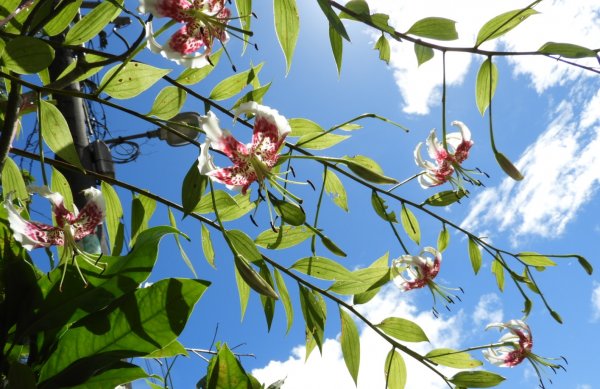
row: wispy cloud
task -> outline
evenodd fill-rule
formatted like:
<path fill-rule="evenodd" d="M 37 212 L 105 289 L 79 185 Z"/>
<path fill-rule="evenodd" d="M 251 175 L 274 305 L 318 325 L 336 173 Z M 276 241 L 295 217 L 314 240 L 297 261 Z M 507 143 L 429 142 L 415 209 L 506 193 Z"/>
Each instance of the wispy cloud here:
<path fill-rule="evenodd" d="M 475 230 L 493 226 L 501 231 L 510 229 L 514 243 L 518 236 L 530 234 L 546 237 L 556 237 L 562 234 L 566 226 L 575 216 L 580 207 L 589 200 L 597 189 L 600 182 L 600 155 L 600 104 L 600 91 L 596 90 L 594 95 L 581 89 L 575 91 L 570 98 L 559 103 L 552 115 L 554 119 L 532 145 L 528 147 L 516 163 L 517 167 L 524 173 L 525 179 L 518 183 L 509 178 L 504 179 L 499 186 L 486 189 L 479 193 L 471 202 L 471 209 L 461 226 Z"/>
<path fill-rule="evenodd" d="M 503 37 L 483 44 L 480 48 L 489 49 L 504 48 L 508 50 L 534 51 L 548 41 L 570 42 L 593 48 L 597 47 L 597 38 L 600 34 L 600 4 L 595 0 L 581 0 L 576 2 L 567 0 L 556 0 L 549 2 L 542 2 L 535 8 L 542 14 L 533 16 Z M 519 0 L 506 0 L 499 2 L 484 2 L 476 0 L 429 0 L 426 7 L 420 3 L 383 0 L 369 0 L 368 2 L 373 12 L 381 12 L 390 15 L 390 24 L 400 31 L 407 31 L 414 22 L 427 16 L 442 16 L 456 21 L 459 40 L 445 43 L 454 46 L 473 47 L 479 28 L 487 21 L 498 14 L 515 9 L 522 8 L 525 4 Z M 404 42 L 391 41 L 391 53 L 390 66 L 402 97 L 402 108 L 406 113 L 417 114 L 427 114 L 432 106 L 440 103 L 440 87 L 442 83 L 442 62 L 439 51 L 434 58 L 420 67 L 417 66 L 413 46 Z M 547 58 L 526 56 L 509 60 L 514 67 L 514 73 L 528 76 L 538 93 L 554 85 L 560 85 L 579 76 L 583 72 Z M 447 53 L 446 80 L 448 86 L 461 84 L 470 68 L 473 56 L 461 53 Z M 379 38 L 378 34 L 370 31 L 374 40 Z M 474 59 L 479 62 L 483 59 Z"/>
<path fill-rule="evenodd" d="M 493 322 L 502 322 L 503 314 L 503 310 L 502 303 L 498 295 L 494 293 L 486 294 L 481 296 L 472 316 L 474 321 L 477 326 L 486 325 Z"/>
<path fill-rule="evenodd" d="M 592 321 L 596 321 L 600 320 L 600 284 L 598 283 L 594 283 L 594 288 L 592 292 L 591 300 L 592 306 Z"/>
<path fill-rule="evenodd" d="M 338 339 L 326 339 L 321 357 L 316 349 L 305 363 L 305 346 L 295 347 L 286 361 L 271 361 L 264 368 L 252 370 L 252 374 L 262 382 L 271 383 L 286 376 L 285 389 L 326 388 L 356 388 L 346 368 Z M 435 347 L 458 347 L 462 325 L 462 315 L 459 311 L 456 315 L 443 318 L 435 318 L 429 311 L 418 311 L 415 305 L 396 287 L 390 286 L 384 290 L 370 302 L 362 307 L 362 312 L 372 321 L 376 323 L 390 316 L 401 317 L 418 322 L 424 330 Z M 383 373 L 385 358 L 391 347 L 370 329 L 363 326 L 359 329 L 360 333 L 361 356 L 358 389 L 366 389 L 383 387 L 385 383 Z M 442 381 L 421 364 L 405 356 L 408 375 L 407 388 L 434 389 L 447 387 Z M 417 352 L 426 352 L 432 345 L 420 344 L 410 344 Z"/>

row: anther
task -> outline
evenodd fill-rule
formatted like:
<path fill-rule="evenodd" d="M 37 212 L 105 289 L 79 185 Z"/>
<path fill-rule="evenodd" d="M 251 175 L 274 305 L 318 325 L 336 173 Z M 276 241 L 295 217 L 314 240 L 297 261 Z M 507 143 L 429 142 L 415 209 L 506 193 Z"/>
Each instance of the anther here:
<path fill-rule="evenodd" d="M 250 214 L 249 217 L 252 223 L 257 227 L 259 227 L 254 218 L 252 214 Z"/>
<path fill-rule="evenodd" d="M 314 192 L 315 190 L 316 192 L 316 187 L 314 185 L 311 180 L 306 180 L 306 182 L 310 185 Z"/>

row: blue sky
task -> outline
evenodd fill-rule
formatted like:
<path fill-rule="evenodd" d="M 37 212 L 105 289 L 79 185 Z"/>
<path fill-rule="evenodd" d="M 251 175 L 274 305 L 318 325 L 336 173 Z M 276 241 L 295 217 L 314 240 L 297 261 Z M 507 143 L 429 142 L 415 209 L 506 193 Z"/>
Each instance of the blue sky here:
<path fill-rule="evenodd" d="M 600 233 L 598 190 L 600 179 L 600 80 L 548 59 L 526 57 L 515 60 L 497 60 L 501 77 L 494 102 L 494 123 L 497 147 L 514 161 L 526 177 L 518 183 L 507 178 L 493 160 L 487 129 L 487 118 L 478 114 L 474 98 L 475 75 L 482 58 L 448 54 L 448 121 L 461 120 L 470 127 L 475 144 L 465 166 L 480 168 L 489 174 L 484 187 L 471 188 L 471 198 L 439 212 L 449 219 L 489 238 L 495 245 L 518 252 L 577 253 L 596 263 Z M 240 57 L 240 44 L 234 38 L 227 46 L 239 71 L 246 70 L 251 62 L 266 61 L 259 80 L 274 83 L 263 102 L 289 118 L 308 118 L 327 128 L 369 111 L 408 126 L 410 134 L 379 121 L 363 121 L 364 128 L 351 133 L 352 138 L 318 154 L 332 156 L 364 154 L 379 162 L 387 174 L 401 180 L 419 172 L 412 155 L 416 143 L 424 141 L 431 128 L 441 128 L 441 55 L 417 69 L 411 45 L 392 44 L 392 58 L 389 66 L 379 60 L 372 47 L 377 36 L 360 25 L 347 24 L 353 43 L 344 47 L 343 72 L 338 78 L 329 45 L 325 19 L 315 3 L 300 1 L 301 31 L 290 74 L 285 78 L 285 64 L 274 35 L 271 2 L 256 2 L 253 40 L 260 48 Z M 296 323 L 286 337 L 284 309 L 278 305 L 273 326 L 268 334 L 258 296 L 253 295 L 242 323 L 230 255 L 222 239 L 212 232 L 217 252 L 217 271 L 206 265 L 200 247 L 200 228 L 197 222 L 177 219 L 180 226 L 193 240 L 183 244 L 201 278 L 214 282 L 201 300 L 180 340 L 188 347 L 208 348 L 218 325 L 217 340 L 240 346 L 236 352 L 255 354 L 256 358 L 242 358 L 244 366 L 267 384 L 287 376 L 285 388 L 354 388 L 344 365 L 338 341 L 339 325 L 335 306 L 330 304 L 323 357 L 316 350 L 305 364 L 303 348 L 304 331 L 299 304 L 295 304 Z M 490 257 L 486 257 L 480 275 L 473 276 L 467 253 L 467 241 L 453 232 L 449 249 L 445 253 L 439 280 L 446 286 L 461 286 L 467 291 L 462 302 L 436 319 L 430 314 L 431 298 L 426 289 L 404 293 L 392 284 L 361 310 L 375 322 L 389 316 L 401 316 L 419 322 L 433 342 L 416 346 L 420 353 L 434 347 L 462 348 L 497 341 L 498 332 L 482 333 L 486 323 L 521 318 L 522 302 L 511 284 L 500 294 L 489 270 Z M 561 314 L 566 324 L 556 325 L 537 299 L 529 319 L 534 338 L 534 352 L 549 357 L 564 355 L 569 361 L 568 371 L 551 377 L 555 388 L 591 389 L 599 387 L 593 370 L 600 342 L 596 335 L 600 321 L 600 278 L 595 274 L 589 278 L 574 260 L 566 259 L 537 277 L 552 307 Z M 342 263 L 350 269 L 367 265 L 388 251 L 391 259 L 403 254 L 388 227 L 372 212 L 369 191 L 344 180 L 350 198 L 348 214 L 325 200 L 320 225 L 349 255 Z M 559 0 L 540 4 L 542 14 L 532 17 L 501 40 L 483 44 L 486 49 L 534 50 L 547 41 L 565 41 L 598 48 L 600 4 L 595 0 L 573 2 Z M 486 4 L 472 0 L 412 2 L 376 1 L 369 1 L 372 11 L 390 13 L 390 24 L 402 31 L 424 16 L 444 16 L 458 21 L 459 45 L 470 45 L 482 23 L 499 13 L 527 5 L 513 0 Z M 155 140 L 142 143 L 142 156 L 133 163 L 118 166 L 117 177 L 165 197 L 179 199 L 182 178 L 199 153 L 194 147 L 171 149 Z M 359 388 L 383 387 L 383 361 L 388 350 L 369 330 L 360 327 L 362 352 Z M 163 242 L 157 268 L 150 281 L 172 276 L 191 276 L 170 237 Z M 206 362 L 192 355 L 175 362 L 173 378 L 176 388 L 190 388 L 205 374 Z M 535 388 L 538 380 L 526 363 L 514 369 L 491 369 L 511 378 L 503 387 Z M 444 384 L 406 357 L 409 368 L 408 388 L 442 388 Z M 147 125 L 110 112 L 108 124 L 114 136 L 148 131 Z M 206 96 L 221 78 L 233 74 L 224 57 L 215 72 L 193 89 Z M 434 246 L 441 224 L 417 212 L 423 233 L 423 246 Z M 281 263 L 291 265 L 296 259 L 310 255 L 308 243 L 294 250 L 267 253 Z M 244 229 L 252 238 L 268 228 L 266 209 L 257 211 L 262 222 L 257 229 L 244 218 L 227 226 Z M 414 181 L 396 191 L 410 200 L 422 201 L 437 190 L 424 190 Z M 321 171 L 315 164 L 297 163 L 298 179 L 319 182 Z M 160 84 L 137 99 L 122 104 L 147 113 Z M 317 194 L 302 187 L 292 189 L 304 198 L 307 214 L 313 215 Z M 176 68 L 174 64 L 145 52 L 139 58 L 161 68 Z M 167 211 L 159 207 L 150 224 L 168 224 Z M 184 110 L 203 111 L 203 104 L 189 98 Z M 249 139 L 249 134 L 238 125 L 232 131 L 241 139 Z M 231 120 L 221 116 L 222 126 L 232 129 Z M 127 203 L 130 195 L 120 191 L 122 203 Z M 421 248 L 411 243 L 408 249 L 417 253 Z M 160 372 L 157 363 L 150 363 L 154 372 Z M 319 253 L 330 255 L 321 247 Z"/>

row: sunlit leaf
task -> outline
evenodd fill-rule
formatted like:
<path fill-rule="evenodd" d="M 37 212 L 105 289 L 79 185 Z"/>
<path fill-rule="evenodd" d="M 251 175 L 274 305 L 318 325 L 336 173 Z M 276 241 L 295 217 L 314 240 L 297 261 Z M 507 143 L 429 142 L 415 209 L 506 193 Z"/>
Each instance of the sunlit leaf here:
<path fill-rule="evenodd" d="M 201 224 L 201 234 L 202 250 L 205 258 L 210 265 L 215 269 L 215 255 L 210 235 L 210 232 L 203 222 Z"/>
<path fill-rule="evenodd" d="M 372 206 L 375 211 L 383 220 L 391 222 L 397 222 L 396 215 L 394 211 L 387 212 L 388 207 L 384 199 L 379 196 L 374 190 L 371 197 L 371 202 Z"/>
<path fill-rule="evenodd" d="M 347 194 L 345 189 L 341 181 L 336 174 L 332 171 L 328 169 L 324 175 L 324 189 L 327 194 L 329 194 L 335 204 L 343 210 L 348 212 L 348 205 Z"/>
<path fill-rule="evenodd" d="M 439 348 L 430 351 L 424 356 L 433 362 L 445 366 L 461 369 L 467 369 L 474 368 L 483 364 L 481 361 L 472 358 L 468 353 L 446 348 Z"/>
<path fill-rule="evenodd" d="M 274 208 L 276 212 L 282 219 L 286 223 L 293 226 L 298 226 L 303 225 L 306 220 L 306 215 L 303 209 L 298 205 L 294 203 L 284 200 L 279 199 L 274 196 L 269 192 L 269 199 Z"/>
<path fill-rule="evenodd" d="M 538 52 L 551 55 L 557 55 L 568 58 L 575 58 L 596 57 L 597 53 L 593 50 L 578 45 L 566 43 L 548 42 L 538 49 Z"/>
<path fill-rule="evenodd" d="M 148 228 L 149 221 L 153 214 L 156 208 L 156 201 L 150 198 L 140 194 L 135 196 L 132 201 L 131 222 L 131 233 L 130 246 L 134 245 L 139 234 Z"/>
<path fill-rule="evenodd" d="M 368 4 L 365 0 L 350 0 L 343 6 L 358 16 L 356 17 L 346 12 L 342 11 L 338 17 L 353 20 L 361 20 L 366 21 L 370 20 L 370 10 Z"/>
<path fill-rule="evenodd" d="M 210 55 L 210 60 L 212 64 L 208 64 L 202 67 L 198 68 L 187 68 L 177 77 L 176 81 L 183 85 L 193 85 L 201 81 L 209 75 L 217 66 L 219 62 L 221 56 L 223 52 L 222 48 L 215 52 Z"/>
<path fill-rule="evenodd" d="M 517 255 L 521 261 L 528 265 L 533 266 L 556 266 L 556 263 L 550 259 L 546 256 L 539 254 L 535 252 L 522 252 Z"/>
<path fill-rule="evenodd" d="M 321 133 L 319 134 L 308 134 L 301 137 L 295 145 L 306 149 L 319 150 L 326 149 L 335 145 L 351 137 L 347 135 L 340 135 L 329 133 Z"/>
<path fill-rule="evenodd" d="M 195 278 L 198 278 L 196 272 L 192 263 L 184 249 L 182 245 L 180 240 L 179 235 L 174 235 L 175 240 L 181 256 L 185 263 L 191 271 Z M 170 208 L 168 208 L 168 215 L 170 223 L 172 227 L 177 228 L 176 221 L 174 216 Z"/>
<path fill-rule="evenodd" d="M 519 181 L 523 180 L 524 176 L 520 172 L 516 166 L 501 152 L 495 152 L 495 156 L 496 160 L 505 173 L 515 180 Z"/>
<path fill-rule="evenodd" d="M 389 65 L 391 51 L 389 42 L 386 37 L 382 34 L 375 44 L 374 49 L 378 50 L 379 52 L 379 59 L 385 62 Z"/>
<path fill-rule="evenodd" d="M 295 48 L 299 33 L 300 21 L 298 11 L 296 4 L 296 0 L 279 0 L 274 2 L 274 14 L 275 28 L 277 37 L 286 59 L 286 74 L 289 73 Z"/>
<path fill-rule="evenodd" d="M 344 163 L 353 172 L 361 178 L 373 183 L 382 184 L 393 184 L 397 182 L 395 179 L 385 176 L 380 166 L 375 161 L 365 156 L 357 155 L 352 157 L 348 156 L 342 157 L 340 162 Z"/>
<path fill-rule="evenodd" d="M 357 327 L 351 316 L 340 307 L 339 307 L 341 326 L 341 330 L 340 341 L 342 352 L 346 366 L 356 385 L 357 383 L 358 374 L 360 362 L 360 340 Z"/>
<path fill-rule="evenodd" d="M 477 274 L 482 264 L 482 255 L 480 249 L 478 245 L 473 238 L 469 235 L 468 246 L 469 257 L 475 274 Z"/>
<path fill-rule="evenodd" d="M 235 266 L 241 277 L 251 288 L 260 294 L 274 299 L 278 299 L 278 295 L 271 286 L 241 255 L 235 255 L 234 260 Z"/>
<path fill-rule="evenodd" d="M 440 232 L 438 236 L 437 243 L 438 251 L 441 253 L 447 249 L 450 240 L 450 236 L 449 232 L 446 228 L 445 225 Z"/>
<path fill-rule="evenodd" d="M 51 191 L 59 193 L 63 196 L 63 203 L 68 210 L 72 211 L 74 210 L 73 206 L 74 204 L 73 199 L 73 195 L 68 181 L 64 175 L 60 171 L 53 167 L 52 170 L 51 187 Z"/>
<path fill-rule="evenodd" d="M 411 210 L 409 209 L 403 203 L 401 211 L 401 223 L 405 231 L 412 241 L 419 245 L 420 243 L 420 227 L 417 219 Z"/>
<path fill-rule="evenodd" d="M 266 296 L 261 294 L 260 296 L 261 302 L 263 306 L 263 310 L 267 324 L 267 330 L 270 331 L 275 311 L 275 299 Z M 270 285 L 273 290 L 275 289 L 274 281 L 268 268 L 263 262 L 260 267 L 259 273 L 264 280 Z"/>
<path fill-rule="evenodd" d="M 459 189 L 455 191 L 451 190 L 443 191 L 435 194 L 426 199 L 423 204 L 434 206 L 447 206 L 457 202 L 469 193 L 464 189 Z"/>
<path fill-rule="evenodd" d="M 491 266 L 491 270 L 495 277 L 497 285 L 500 291 L 504 291 L 504 268 L 498 258 L 497 258 L 492 262 Z"/>
<path fill-rule="evenodd" d="M 313 256 L 300 259 L 293 264 L 290 268 L 305 274 L 309 275 L 315 278 L 326 280 L 352 280 L 357 279 L 355 275 L 339 263 L 328 258 L 317 256 Z"/>
<path fill-rule="evenodd" d="M 327 313 L 325 303 L 321 295 L 300 285 L 299 286 L 299 297 L 301 305 L 301 308 L 306 325 L 306 333 L 307 341 L 306 354 L 305 358 L 307 359 L 316 344 L 321 351 L 324 338 L 324 330 Z"/>
<path fill-rule="evenodd" d="M 10 157 L 6 157 L 2 171 L 1 180 L 3 196 L 5 200 L 9 193 L 13 193 L 14 198 L 24 201 L 29 200 L 29 194 L 20 170 L 16 164 Z"/>
<path fill-rule="evenodd" d="M 285 249 L 301 243 L 314 235 L 314 232 L 307 228 L 302 226 L 295 227 L 295 226 L 284 225 L 278 228 L 276 232 L 270 229 L 264 231 L 256 238 L 255 242 L 258 246 L 270 249 Z"/>
<path fill-rule="evenodd" d="M 190 213 L 198 206 L 207 186 L 207 176 L 201 174 L 198 165 L 197 159 L 191 166 L 185 176 L 182 184 L 181 193 L 182 204 L 184 213 Z"/>
<path fill-rule="evenodd" d="M 75 0 L 65 6 L 44 25 L 44 30 L 47 36 L 55 36 L 61 33 L 66 29 L 77 14 L 82 3 L 82 0 Z"/>
<path fill-rule="evenodd" d="M 179 113 L 187 97 L 187 93 L 183 90 L 174 86 L 168 86 L 161 90 L 155 99 L 151 110 L 148 114 L 148 116 L 153 115 L 160 119 L 169 120 Z"/>
<path fill-rule="evenodd" d="M 350 39 L 343 24 L 340 19 L 336 13 L 332 8 L 331 4 L 326 0 L 317 0 L 318 3 L 329 22 L 330 30 L 330 37 L 332 28 L 338 35 L 342 37 L 348 41 L 350 41 Z"/>
<path fill-rule="evenodd" d="M 262 68 L 263 63 L 261 63 L 256 66 L 243 72 L 238 73 L 219 82 L 210 93 L 209 98 L 215 100 L 224 100 L 234 96 L 241 92 L 247 85 L 251 84 Z"/>
<path fill-rule="evenodd" d="M 277 288 L 286 316 L 287 327 L 286 328 L 286 333 L 288 333 L 293 323 L 294 318 L 294 314 L 293 307 L 287 287 L 284 280 L 279 271 L 275 267 L 274 272 L 274 276 Z"/>
<path fill-rule="evenodd" d="M 322 127 L 316 123 L 308 119 L 300 118 L 293 118 L 288 120 L 288 122 L 292 130 L 289 136 L 292 137 L 301 137 L 310 134 L 316 135 L 319 133 L 323 133 L 324 131 Z"/>
<path fill-rule="evenodd" d="M 247 283 L 242 277 L 240 273 L 236 267 L 234 267 L 235 273 L 236 285 L 237 285 L 240 304 L 241 316 L 241 321 L 244 318 L 248 303 L 250 294 L 250 287 Z"/>
<path fill-rule="evenodd" d="M 2 59 L 6 68 L 16 73 L 23 74 L 30 74 L 39 72 L 48 67 L 52 62 L 55 56 L 54 49 L 46 43 L 39 39 L 25 36 L 20 36 L 10 40 L 6 44 L 2 55 Z"/>
<path fill-rule="evenodd" d="M 455 27 L 456 22 L 449 19 L 438 17 L 428 17 L 415 22 L 405 34 L 416 35 L 422 37 L 438 40 L 454 40 L 458 38 L 458 34 Z"/>
<path fill-rule="evenodd" d="M 472 388 L 485 388 L 492 387 L 496 386 L 506 379 L 499 375 L 486 371 L 480 370 L 478 371 L 467 371 L 459 372 L 449 379 L 449 381 L 457 386 Z"/>
<path fill-rule="evenodd" d="M 121 228 L 121 220 L 123 216 L 123 209 L 119 198 L 115 190 L 107 182 L 101 181 L 101 189 L 106 205 L 106 214 L 105 221 L 110 242 L 111 253 L 114 255 L 118 255 L 121 251 L 123 243 L 123 232 Z M 121 229 L 121 234 L 118 233 Z"/>
<path fill-rule="evenodd" d="M 417 60 L 418 66 L 420 66 L 434 57 L 434 52 L 432 48 L 416 43 L 414 45 L 414 50 Z"/>
<path fill-rule="evenodd" d="M 170 70 L 157 68 L 143 63 L 134 62 L 130 62 L 121 68 L 121 65 L 116 65 L 105 73 L 100 84 L 104 87 L 103 91 L 110 96 L 117 99 L 127 99 L 135 97 L 149 88 L 164 76 L 170 72 Z M 115 75 L 118 70 L 120 72 Z"/>
<path fill-rule="evenodd" d="M 42 135 L 44 140 L 50 149 L 57 155 L 64 160 L 75 166 L 82 168 L 82 166 L 76 149 L 74 145 L 70 130 L 66 120 L 58 108 L 44 100 L 39 100 L 40 118 L 40 123 Z"/>
<path fill-rule="evenodd" d="M 479 31 L 475 46 L 476 48 L 484 42 L 498 37 L 508 32 L 519 25 L 522 22 L 530 16 L 539 13 L 532 9 L 519 9 L 517 10 L 509 11 L 494 17 L 483 25 Z"/>
<path fill-rule="evenodd" d="M 416 342 L 429 341 L 429 340 L 424 332 L 418 324 L 410 320 L 397 317 L 390 317 L 385 319 L 380 323 L 375 326 L 380 329 L 388 335 L 400 340 L 410 342 Z"/>
<path fill-rule="evenodd" d="M 120 7 L 123 5 L 123 0 L 112 0 L 103 2 L 97 5 L 71 28 L 69 30 L 65 39 L 65 44 L 70 45 L 79 45 L 98 35 L 101 30 L 122 11 Z"/>
<path fill-rule="evenodd" d="M 333 56 L 335 61 L 338 74 L 340 76 L 341 72 L 343 57 L 343 43 L 342 36 L 334 27 L 330 25 L 329 28 L 329 32 L 330 44 L 332 51 Z"/>
<path fill-rule="evenodd" d="M 498 71 L 496 65 L 492 63 L 490 58 L 487 58 L 481 65 L 478 72 L 476 80 L 476 104 L 481 115 L 483 115 L 489 104 L 492 97 L 494 96 L 498 80 Z M 491 90 L 490 87 L 490 80 L 491 82 Z"/>
<path fill-rule="evenodd" d="M 384 370 L 387 385 L 386 388 L 393 389 L 404 389 L 406 384 L 407 374 L 406 366 L 401 354 L 396 351 L 393 348 L 388 354 L 385 361 Z"/>
<path fill-rule="evenodd" d="M 210 371 L 207 377 L 207 388 L 216 389 L 247 389 L 251 388 L 250 380 L 243 368 L 240 362 L 231 351 L 225 343 L 219 349 L 215 361 L 214 367 Z"/>

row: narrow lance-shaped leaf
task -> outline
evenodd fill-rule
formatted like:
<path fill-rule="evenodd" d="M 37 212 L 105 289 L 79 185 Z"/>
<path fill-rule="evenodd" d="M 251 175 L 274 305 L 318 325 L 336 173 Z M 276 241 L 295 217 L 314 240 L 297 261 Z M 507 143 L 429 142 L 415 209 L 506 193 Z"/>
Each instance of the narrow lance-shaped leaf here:
<path fill-rule="evenodd" d="M 556 263 L 545 256 L 541 254 L 534 252 L 522 252 L 517 255 L 521 261 L 528 265 L 537 267 L 541 266 L 545 267 L 546 266 L 556 266 Z"/>
<path fill-rule="evenodd" d="M 293 269 L 316 278 L 326 280 L 351 280 L 356 278 L 351 272 L 339 263 L 324 257 L 315 256 L 303 258 L 295 262 L 290 268 Z"/>
<path fill-rule="evenodd" d="M 474 273 L 477 274 L 481 266 L 482 262 L 482 255 L 478 245 L 473 238 L 474 237 L 469 237 L 468 244 L 468 249 L 469 255 Z"/>
<path fill-rule="evenodd" d="M 476 104 L 481 115 L 483 115 L 489 105 L 491 99 L 494 96 L 498 79 L 498 71 L 496 65 L 492 63 L 491 58 L 487 58 L 481 65 L 478 72 L 476 80 Z M 491 89 L 489 88 L 491 83 Z"/>
<path fill-rule="evenodd" d="M 585 47 L 573 44 L 565 43 L 551 42 L 547 42 L 537 51 L 546 54 L 555 55 L 559 55 L 563 57 L 578 59 L 576 58 L 595 57 L 598 55 L 595 51 Z"/>
<path fill-rule="evenodd" d="M 260 296 L 261 302 L 263 306 L 263 310 L 267 324 L 268 331 L 270 331 L 275 312 L 275 299 L 266 296 L 261 294 Z M 273 278 L 267 266 L 262 261 L 259 273 L 264 280 L 274 289 L 275 288 Z"/>
<path fill-rule="evenodd" d="M 40 124 L 43 139 L 51 150 L 62 159 L 73 165 L 83 169 L 68 126 L 67 122 L 58 108 L 46 101 L 40 99 L 39 103 L 40 115 Z"/>
<path fill-rule="evenodd" d="M 214 269 L 215 267 L 215 255 L 210 235 L 210 232 L 204 223 L 201 223 L 201 234 L 202 250 L 206 260 Z"/>
<path fill-rule="evenodd" d="M 123 0 L 112 0 L 110 1 L 105 1 L 99 4 L 91 11 L 75 24 L 68 32 L 65 39 L 65 44 L 72 45 L 79 45 L 98 35 L 98 33 L 104 29 L 106 25 L 118 15 L 121 11 L 121 7 L 123 4 Z"/>
<path fill-rule="evenodd" d="M 240 20 L 240 25 L 243 30 L 249 31 L 251 30 L 252 10 L 252 0 L 235 0 L 236 6 Z M 247 40 L 244 40 L 243 49 L 245 51 L 248 43 Z M 211 56 L 211 62 L 213 59 Z"/>
<path fill-rule="evenodd" d="M 209 75 L 217 66 L 220 60 L 223 50 L 221 47 L 220 49 L 210 55 L 210 60 L 212 64 L 208 64 L 200 68 L 187 68 L 177 77 L 176 81 L 183 85 L 192 85 L 197 83 L 201 81 Z"/>
<path fill-rule="evenodd" d="M 275 267 L 274 272 L 274 276 L 277 288 L 286 316 L 287 327 L 286 328 L 286 334 L 288 333 L 293 323 L 294 318 L 294 314 L 293 307 L 287 287 L 284 280 L 279 271 Z"/>
<path fill-rule="evenodd" d="M 104 87 L 103 91 L 110 96 L 117 99 L 127 99 L 135 97 L 149 88 L 164 76 L 170 72 L 170 70 L 157 68 L 143 63 L 133 62 L 129 62 L 124 66 L 116 65 L 105 74 L 100 84 Z M 118 74 L 114 74 L 118 71 Z"/>
<path fill-rule="evenodd" d="M 497 285 L 500 291 L 503 291 L 504 287 L 504 268 L 501 263 L 498 257 L 495 258 L 491 265 L 491 271 L 494 275 L 495 276 Z"/>
<path fill-rule="evenodd" d="M 198 278 L 196 272 L 192 263 L 184 249 L 182 245 L 180 240 L 179 235 L 174 235 L 175 240 L 177 245 L 180 252 L 180 254 L 185 263 L 191 271 L 195 278 Z M 168 208 L 167 207 L 169 220 L 172 227 L 177 228 L 176 221 L 174 216 L 170 208 Z"/>
<path fill-rule="evenodd" d="M 348 41 L 350 41 L 349 37 L 344 26 L 339 17 L 333 9 L 329 1 L 325 0 L 317 0 L 318 3 L 329 22 L 330 30 L 334 29 L 337 33 L 339 35 Z"/>
<path fill-rule="evenodd" d="M 330 25 L 329 28 L 329 34 L 330 44 L 333 56 L 336 64 L 338 76 L 342 73 L 341 72 L 343 57 L 343 42 L 342 37 L 338 31 L 334 27 Z"/>
<path fill-rule="evenodd" d="M 479 371 L 467 371 L 459 372 L 449 379 L 449 381 L 457 386 L 461 387 L 476 388 L 485 388 L 492 387 L 496 386 L 506 379 L 505 378 L 497 374 L 486 371 L 481 370 Z"/>
<path fill-rule="evenodd" d="M 68 210 L 73 211 L 73 197 L 70 185 L 65 176 L 58 170 L 53 167 L 52 170 L 51 187 L 51 191 L 59 193 L 63 196 L 63 202 L 65 206 Z"/>
<path fill-rule="evenodd" d="M 277 37 L 286 59 L 286 74 L 289 73 L 296 44 L 299 32 L 300 23 L 298 11 L 296 4 L 296 0 L 278 0 L 274 2 L 274 14 L 275 28 Z"/>
<path fill-rule="evenodd" d="M 437 243 L 438 251 L 441 253 L 447 249 L 450 239 L 450 235 L 445 225 L 444 225 L 438 236 Z"/>
<path fill-rule="evenodd" d="M 270 297 L 274 299 L 278 299 L 278 295 L 269 284 L 241 255 L 234 255 L 234 262 L 237 270 L 242 279 L 254 290 L 260 294 Z"/>
<path fill-rule="evenodd" d="M 357 328 L 355 323 L 351 316 L 343 310 L 340 305 L 339 309 L 341 324 L 341 331 L 340 342 L 343 355 L 346 366 L 356 385 L 358 376 L 360 361 L 360 340 Z"/>
<path fill-rule="evenodd" d="M 513 29 L 530 16 L 539 13 L 531 8 L 527 9 L 520 9 L 506 12 L 495 17 L 490 20 L 483 25 L 478 33 L 478 34 L 475 46 L 476 48 L 484 42 L 501 36 Z"/>
<path fill-rule="evenodd" d="M 453 190 L 442 191 L 431 196 L 424 201 L 422 205 L 441 206 L 447 206 L 459 201 L 468 194 L 468 191 L 464 189 L 459 189 L 455 191 Z"/>
<path fill-rule="evenodd" d="M 131 233 L 130 246 L 134 245 L 139 234 L 148 228 L 149 221 L 153 214 L 156 208 L 156 201 L 141 194 L 134 196 L 132 203 L 131 220 Z"/>
<path fill-rule="evenodd" d="M 419 245 L 420 243 L 420 227 L 417 219 L 411 210 L 407 208 L 403 203 L 401 213 L 401 223 L 405 231 L 412 241 Z"/>
<path fill-rule="evenodd" d="M 282 219 L 286 223 L 293 226 L 298 226 L 303 225 L 306 220 L 306 215 L 303 209 L 298 205 L 294 203 L 279 199 L 274 196 L 269 192 L 268 195 L 271 203 L 276 212 Z"/>
<path fill-rule="evenodd" d="M 247 307 L 249 299 L 250 293 L 250 287 L 242 277 L 236 266 L 234 269 L 235 273 L 236 285 L 237 285 L 240 304 L 241 320 L 243 321 Z"/>
<path fill-rule="evenodd" d="M 47 36 L 55 36 L 61 33 L 66 29 L 77 14 L 81 5 L 82 0 L 75 0 L 69 4 L 65 6 L 44 25 L 44 30 Z"/>
<path fill-rule="evenodd" d="M 3 166 L 1 179 L 2 189 L 4 200 L 11 193 L 13 193 L 14 197 L 24 201 L 30 198 L 20 170 L 14 161 L 9 157 L 7 157 Z"/>
<path fill-rule="evenodd" d="M 445 366 L 461 369 L 467 369 L 474 368 L 483 364 L 481 361 L 472 358 L 469 353 L 447 348 L 441 348 L 432 350 L 425 355 L 425 358 L 427 358 L 433 362 Z"/>
<path fill-rule="evenodd" d="M 348 212 L 348 205 L 347 194 L 342 182 L 336 174 L 332 171 L 328 169 L 324 174 L 323 178 L 324 180 L 324 189 L 327 194 L 329 194 L 335 204 L 343 210 Z"/>
<path fill-rule="evenodd" d="M 250 379 L 244 370 L 240 362 L 231 351 L 226 344 L 225 344 L 220 347 L 216 357 L 214 357 L 214 364 L 207 375 L 207 387 L 217 389 L 250 389 L 251 387 Z"/>
<path fill-rule="evenodd" d="M 182 184 L 181 193 L 182 205 L 184 213 L 189 214 L 197 207 L 207 186 L 207 176 L 200 174 L 200 171 L 198 167 L 198 161 L 196 160 L 191 166 L 185 176 Z"/>
<path fill-rule="evenodd" d="M 396 216 L 394 211 L 387 212 L 388 207 L 385 202 L 385 200 L 380 197 L 374 190 L 371 197 L 371 202 L 372 206 L 375 211 L 383 220 L 391 222 L 397 222 Z"/>
<path fill-rule="evenodd" d="M 234 96 L 241 92 L 247 85 L 251 84 L 262 68 L 263 63 L 261 63 L 256 66 L 243 72 L 238 73 L 221 81 L 214 87 L 210 93 L 209 98 L 215 100 L 224 100 Z"/>
<path fill-rule="evenodd" d="M 108 232 L 112 256 L 120 254 L 122 247 L 124 238 L 123 233 L 123 226 L 121 222 L 123 215 L 123 209 L 119 198 L 114 188 L 102 180 L 101 189 L 106 205 L 106 214 L 105 221 Z"/>

